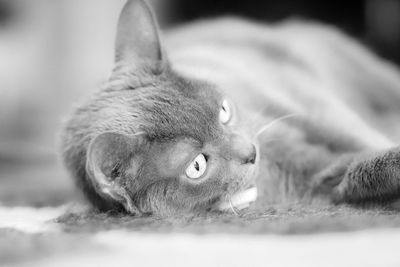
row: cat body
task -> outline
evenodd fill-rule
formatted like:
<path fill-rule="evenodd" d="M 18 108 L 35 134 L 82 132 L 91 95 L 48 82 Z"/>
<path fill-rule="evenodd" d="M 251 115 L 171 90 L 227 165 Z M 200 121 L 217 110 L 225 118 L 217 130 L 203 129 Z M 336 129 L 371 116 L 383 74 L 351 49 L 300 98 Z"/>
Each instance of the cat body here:
<path fill-rule="evenodd" d="M 284 201 L 293 202 L 325 198 L 330 202 L 356 202 L 395 196 L 400 188 L 400 154 L 393 148 L 400 132 L 397 124 L 400 114 L 400 76 L 396 68 L 377 58 L 364 48 L 335 29 L 310 23 L 290 22 L 269 26 L 232 18 L 199 22 L 170 31 L 160 38 L 155 20 L 144 1 L 132 0 L 127 3 L 120 18 L 116 47 L 116 67 L 107 85 L 78 108 L 67 123 L 62 136 L 63 159 L 67 168 L 91 203 L 100 210 L 116 209 L 138 214 L 148 213 L 166 215 L 179 212 L 206 211 L 240 191 L 255 185 L 258 189 L 257 204 L 261 206 Z"/>
<path fill-rule="evenodd" d="M 378 58 L 366 49 L 336 29 L 331 27 L 297 21 L 291 21 L 271 26 L 263 25 L 239 19 L 226 18 L 214 21 L 200 22 L 172 33 L 166 40 L 171 49 L 169 54 L 174 66 L 179 72 L 196 79 L 213 81 L 236 103 L 244 109 L 238 115 L 244 120 L 259 128 L 262 124 L 287 116 L 284 121 L 279 122 L 264 133 L 260 139 L 261 167 L 257 180 L 264 191 L 261 195 L 270 200 L 281 202 L 285 200 L 296 201 L 308 190 L 313 176 L 344 154 L 375 150 L 382 150 L 395 146 L 394 140 L 400 139 L 400 130 L 396 123 L 400 118 L 400 75 L 395 67 Z"/>

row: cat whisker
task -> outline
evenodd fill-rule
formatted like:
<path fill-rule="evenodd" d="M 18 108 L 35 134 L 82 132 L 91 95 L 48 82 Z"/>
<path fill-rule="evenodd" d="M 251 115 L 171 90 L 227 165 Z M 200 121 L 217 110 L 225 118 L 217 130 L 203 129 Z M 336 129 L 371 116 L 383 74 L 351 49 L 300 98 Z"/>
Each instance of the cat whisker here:
<path fill-rule="evenodd" d="M 275 124 L 284 120 L 295 117 L 302 116 L 304 115 L 302 114 L 288 114 L 273 120 L 265 125 L 256 133 L 255 137 L 258 138 L 263 132 L 271 127 Z"/>
<path fill-rule="evenodd" d="M 241 215 L 239 213 L 233 205 L 233 204 L 230 197 L 229 198 L 229 202 L 231 211 L 237 216 L 239 217 Z"/>

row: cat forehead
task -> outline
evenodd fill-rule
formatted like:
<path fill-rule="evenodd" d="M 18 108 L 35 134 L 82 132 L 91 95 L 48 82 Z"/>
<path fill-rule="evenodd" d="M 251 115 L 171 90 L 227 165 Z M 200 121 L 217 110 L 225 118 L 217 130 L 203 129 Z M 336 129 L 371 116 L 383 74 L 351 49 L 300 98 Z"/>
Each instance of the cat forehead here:
<path fill-rule="evenodd" d="M 142 107 L 147 118 L 147 120 L 152 122 L 146 130 L 151 135 L 160 137 L 164 136 L 168 137 L 173 136 L 188 136 L 200 141 L 204 141 L 215 138 L 220 134 L 218 121 L 219 103 L 221 100 L 221 96 L 216 90 L 209 86 L 204 84 L 181 84 L 179 88 L 173 88 L 176 90 L 171 90 L 171 88 L 163 88 L 160 90 L 155 90 L 153 95 L 150 97 L 151 102 Z"/>
<path fill-rule="evenodd" d="M 148 134 L 150 138 L 159 139 L 159 138 L 190 137 L 203 142 L 210 139 L 214 139 L 221 135 L 221 131 L 218 116 L 221 102 L 223 98 L 221 94 L 215 86 L 204 82 L 187 80 L 182 78 L 176 79 L 169 78 L 162 81 L 158 81 L 152 85 L 125 91 L 129 99 L 126 104 L 137 110 L 136 114 L 141 118 L 143 123 L 141 128 Z"/>

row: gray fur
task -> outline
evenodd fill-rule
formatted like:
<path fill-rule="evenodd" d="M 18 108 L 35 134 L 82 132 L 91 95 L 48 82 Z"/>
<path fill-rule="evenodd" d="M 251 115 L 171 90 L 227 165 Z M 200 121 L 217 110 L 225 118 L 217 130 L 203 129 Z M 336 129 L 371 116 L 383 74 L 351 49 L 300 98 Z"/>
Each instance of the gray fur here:
<path fill-rule="evenodd" d="M 156 24 L 147 5 L 141 0 L 129 0 L 121 18 L 116 51 L 117 58 L 116 67 L 108 84 L 78 108 L 66 124 L 62 138 L 62 150 L 65 165 L 91 203 L 100 210 L 125 210 L 136 213 L 154 213 L 162 215 L 208 210 L 215 201 L 255 183 L 259 190 L 259 202 L 295 202 L 319 198 L 326 199 L 334 203 L 347 202 L 379 201 L 386 198 L 396 198 L 400 190 L 399 149 L 388 150 L 400 136 L 394 123 L 400 120 L 400 75 L 396 68 L 380 60 L 354 41 L 332 28 L 309 23 L 289 22 L 274 26 L 261 25 L 238 19 L 227 19 L 199 22 L 165 34 L 162 47 Z M 217 169 L 212 176 L 198 183 L 186 180 L 172 170 L 163 174 L 164 163 L 179 156 L 167 153 L 182 149 L 209 152 Z M 116 153 L 122 158 L 98 152 L 99 162 L 108 167 L 104 174 L 109 184 L 104 192 L 113 192 L 108 195 L 101 192 L 104 188 L 98 186 L 99 174 L 88 173 L 95 163 L 88 159 L 89 146 L 97 147 L 96 138 L 106 133 L 112 133 L 110 143 L 116 140 L 126 140 Z M 218 119 L 221 102 L 226 97 L 235 104 L 235 125 L 221 125 Z M 250 167 L 241 163 L 251 143 L 256 143 L 258 152 L 254 175 L 245 175 Z M 279 122 L 259 136 L 255 134 L 262 126 L 288 113 L 300 116 Z M 136 19 L 145 21 L 144 30 L 151 34 L 141 39 L 141 29 L 125 23 Z M 143 147 L 128 150 L 138 133 L 144 133 Z M 120 34 L 137 35 L 128 39 Z M 127 14 L 136 14 L 130 20 Z M 135 206 L 130 211 L 127 205 Z"/>

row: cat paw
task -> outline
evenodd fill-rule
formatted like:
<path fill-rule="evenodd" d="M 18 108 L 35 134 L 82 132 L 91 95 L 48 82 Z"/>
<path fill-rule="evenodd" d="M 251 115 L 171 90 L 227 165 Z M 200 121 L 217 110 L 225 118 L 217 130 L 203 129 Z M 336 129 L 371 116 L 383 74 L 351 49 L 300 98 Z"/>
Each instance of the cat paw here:
<path fill-rule="evenodd" d="M 311 197 L 316 198 L 323 199 L 333 204 L 338 204 L 344 201 L 345 191 L 345 187 L 342 173 L 335 175 L 331 173 L 328 175 L 323 175 L 315 177 L 311 189 Z"/>

